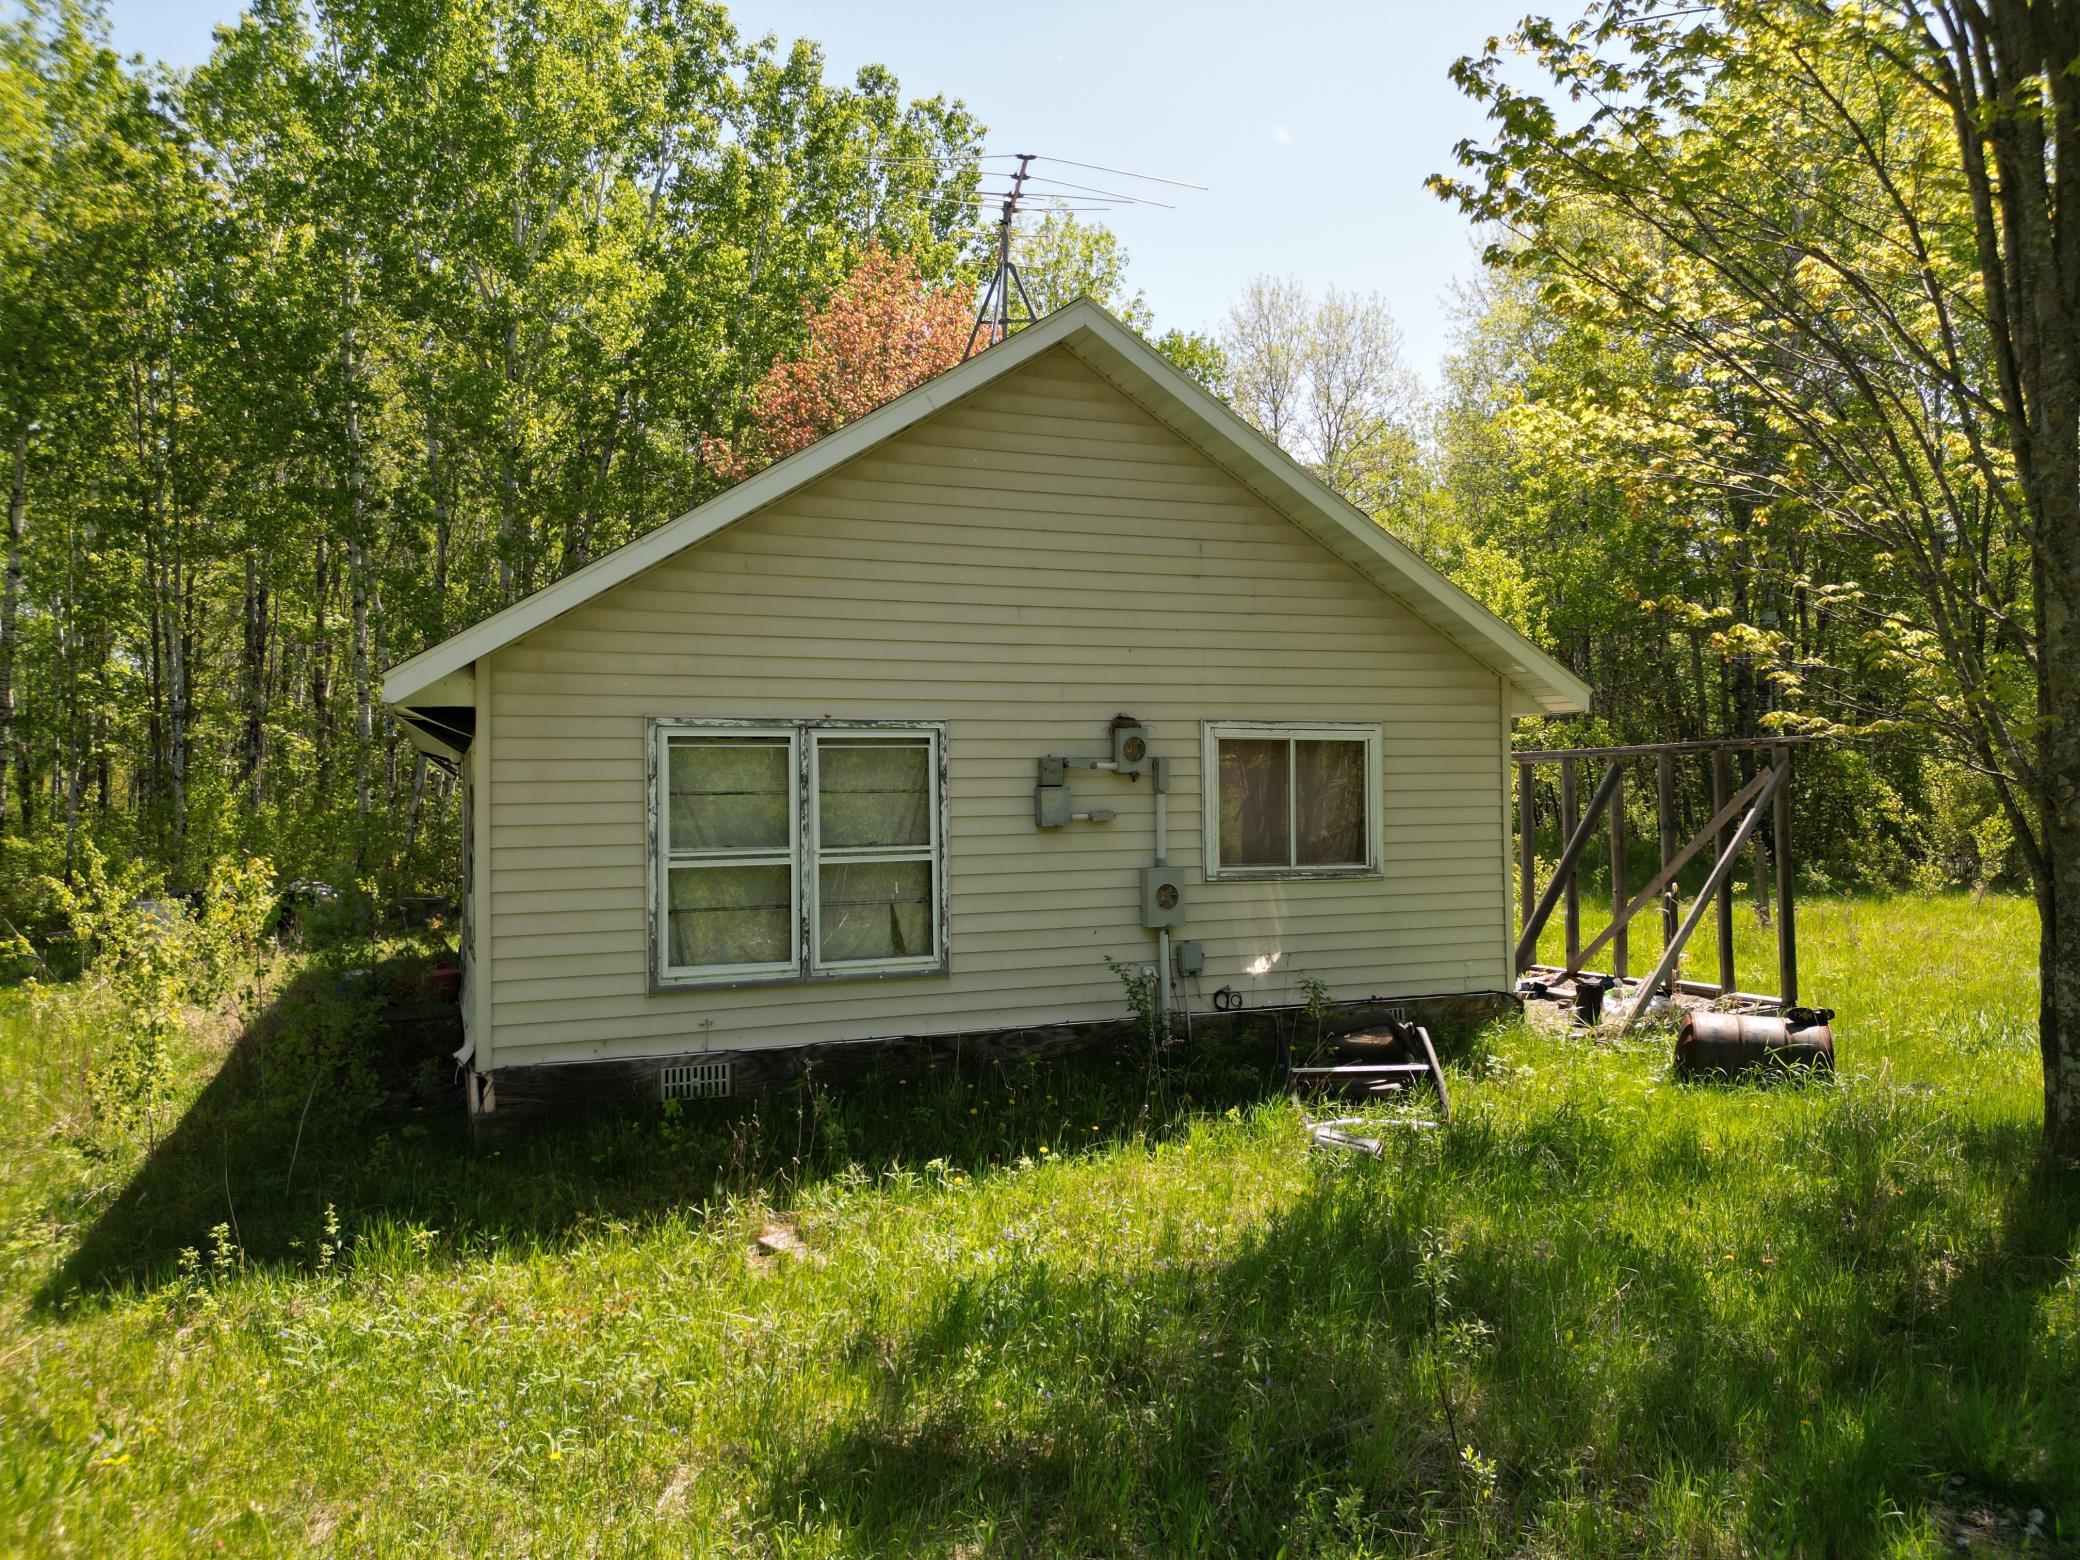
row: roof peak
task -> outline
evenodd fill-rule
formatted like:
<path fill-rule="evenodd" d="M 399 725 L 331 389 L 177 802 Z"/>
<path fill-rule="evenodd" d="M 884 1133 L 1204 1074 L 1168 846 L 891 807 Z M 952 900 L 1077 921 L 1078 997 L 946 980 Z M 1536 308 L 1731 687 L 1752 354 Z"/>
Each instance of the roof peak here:
<path fill-rule="evenodd" d="M 387 705 L 406 705 L 475 661 L 823 476 L 1055 347 L 1066 347 L 1109 383 L 1480 662 L 1507 679 L 1548 714 L 1586 710 L 1589 692 L 1585 684 L 1278 448 L 1098 303 L 1086 295 L 677 517 L 388 670 L 382 691 Z"/>

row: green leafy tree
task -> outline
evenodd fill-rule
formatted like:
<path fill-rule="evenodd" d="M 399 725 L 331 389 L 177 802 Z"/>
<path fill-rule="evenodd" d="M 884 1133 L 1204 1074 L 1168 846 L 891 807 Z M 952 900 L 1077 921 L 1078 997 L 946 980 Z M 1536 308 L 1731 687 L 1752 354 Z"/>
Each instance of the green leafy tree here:
<path fill-rule="evenodd" d="M 1351 294 L 1331 288 L 1315 298 L 1295 279 L 1259 276 L 1232 307 L 1220 342 L 1228 372 L 1228 390 L 1238 411 L 1334 489 L 1377 518 L 1391 516 L 1411 508 L 1426 481 L 1418 431 L 1423 406 L 1420 387 L 1405 362 L 1400 331 L 1378 294 Z"/>
<path fill-rule="evenodd" d="M 1095 300 L 1139 333 L 1148 334 L 1154 317 L 1141 288 L 1129 288 L 1127 277 L 1129 254 L 1113 232 L 1101 222 L 1086 222 L 1066 209 L 1045 209 L 1043 217 L 1017 237 L 1015 255 L 1023 282 L 1035 308 L 1044 316 L 1084 296 Z"/>
<path fill-rule="evenodd" d="M 1795 543 L 1804 558 L 1792 611 L 1738 625 L 1788 686 L 1832 685 L 1838 723 L 1866 731 L 1904 724 L 1934 737 L 1990 780 L 2039 898 L 2047 1144 L 2080 1153 L 2080 720 L 2080 410 L 2080 245 L 2065 228 L 2067 185 L 2080 174 L 2053 149 L 2072 140 L 2080 13 L 2067 4 L 1725 5 L 1709 8 L 1619 0 L 1571 27 L 1527 21 L 1521 42 L 1555 87 L 1552 99 L 1511 84 L 1499 46 L 1457 67 L 1461 86 L 1490 109 L 1496 141 L 1459 148 L 1466 177 L 1437 181 L 1468 212 L 1516 237 L 1495 259 L 1532 270 L 1555 308 L 1653 341 L 1673 370 L 1659 394 L 1578 418 L 1589 439 Z M 1808 665 L 1802 630 L 1813 612 L 1859 624 L 1858 654 L 1899 692 L 1888 708 L 1870 706 L 1856 664 Z"/>
<path fill-rule="evenodd" d="M 834 86 L 814 45 L 739 38 L 722 6 L 701 0 L 252 1 L 203 65 L 181 77 L 124 65 L 89 7 L 31 8 L 0 23 L 0 471 L 11 492 L 9 566 L 0 602 L 0 878 L 22 904 L 44 903 L 36 879 L 78 870 L 83 840 L 194 887 L 223 850 L 264 848 L 289 872 L 439 878 L 451 871 L 454 791 L 379 714 L 381 667 L 689 507 L 726 480 L 703 454 L 750 429 L 770 365 L 801 354 L 807 320 L 873 245 L 902 256 L 935 288 L 957 286 L 972 249 L 975 122 L 956 101 L 907 99 L 878 66 Z"/>
<path fill-rule="evenodd" d="M 1194 380 L 1218 394 L 1226 394 L 1230 370 L 1222 345 L 1209 334 L 1174 327 L 1154 335 L 1154 316 L 1142 289 L 1128 286 L 1129 252 L 1104 223 L 1083 220 L 1070 210 L 1048 209 L 1039 222 L 1018 238 L 1015 256 L 1032 305 L 1043 315 L 1087 296 L 1121 319 Z"/>

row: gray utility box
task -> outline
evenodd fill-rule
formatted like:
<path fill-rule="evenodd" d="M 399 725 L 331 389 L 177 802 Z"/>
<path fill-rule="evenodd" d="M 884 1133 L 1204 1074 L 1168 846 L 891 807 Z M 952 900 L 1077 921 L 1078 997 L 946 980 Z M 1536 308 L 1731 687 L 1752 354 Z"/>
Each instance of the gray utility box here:
<path fill-rule="evenodd" d="M 1154 930 L 1183 924 L 1186 920 L 1185 877 L 1181 869 L 1163 866 L 1144 868 L 1142 879 L 1142 909 L 1144 926 Z"/>
<path fill-rule="evenodd" d="M 1063 784 L 1040 784 L 1035 791 L 1035 825 L 1043 829 L 1064 827 L 1072 821 L 1072 804 L 1070 787 Z"/>

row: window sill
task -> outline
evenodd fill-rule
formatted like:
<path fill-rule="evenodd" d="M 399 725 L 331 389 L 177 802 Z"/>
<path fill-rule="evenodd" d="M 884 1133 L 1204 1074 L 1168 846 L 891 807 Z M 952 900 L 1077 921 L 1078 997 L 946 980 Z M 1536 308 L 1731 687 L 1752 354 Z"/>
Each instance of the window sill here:
<path fill-rule="evenodd" d="M 1205 869 L 1202 880 L 1209 883 L 1244 882 L 1299 882 L 1380 879 L 1384 877 L 1383 869 L 1375 866 L 1351 867 L 1288 868 L 1284 867 L 1266 868 L 1233 867 Z"/>
<path fill-rule="evenodd" d="M 783 987 L 799 987 L 945 977 L 950 975 L 950 962 L 943 958 L 932 962 L 867 969 L 818 970 L 807 973 L 795 972 L 742 976 L 661 974 L 653 972 L 648 983 L 649 995 L 663 995 L 682 992 L 750 990 Z"/>

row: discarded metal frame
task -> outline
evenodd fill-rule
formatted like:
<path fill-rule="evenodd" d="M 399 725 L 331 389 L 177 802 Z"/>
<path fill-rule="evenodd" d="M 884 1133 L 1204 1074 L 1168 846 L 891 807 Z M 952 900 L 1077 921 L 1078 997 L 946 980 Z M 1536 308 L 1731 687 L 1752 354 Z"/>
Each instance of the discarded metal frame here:
<path fill-rule="evenodd" d="M 1619 1033 L 1626 1031 L 1652 994 L 1665 988 L 1790 1011 L 1799 999 L 1789 800 L 1792 748 L 1810 738 L 1774 737 L 1519 752 L 1513 756 L 1518 764 L 1520 902 L 1524 907 L 1524 923 L 1514 951 L 1519 976 L 1537 969 L 1548 986 L 1585 977 L 1589 961 L 1609 944 L 1616 979 L 1628 981 L 1627 927 L 1634 917 L 1658 899 L 1664 907 L 1663 955 L 1626 1012 Z M 1755 836 L 1766 808 L 1772 813 L 1779 976 L 1776 995 L 1741 992 L 1735 979 L 1732 873 L 1741 852 Z M 1654 758 L 1661 866 L 1646 887 L 1627 898 L 1622 780 L 1626 759 Z M 1598 826 L 1606 827 L 1610 842 L 1613 910 L 1611 922 L 1584 947 L 1579 934 L 1579 865 Z M 1534 901 L 1537 873 L 1532 807 L 1535 765 L 1558 764 L 1562 847 L 1550 879 Z M 1688 841 L 1681 841 L 1675 815 L 1675 765 L 1679 756 L 1701 755 L 1709 762 L 1713 815 Z M 1716 906 L 1719 979 L 1715 986 L 1671 978 L 1684 949 L 1710 906 Z M 1537 944 L 1556 908 L 1565 903 L 1565 961 L 1550 977 L 1535 963 Z M 1714 852 L 1712 869 L 1687 915 L 1681 915 L 1673 888 L 1679 873 L 1710 845 Z M 1768 762 L 1730 796 L 1733 752 L 1755 750 Z M 1584 761 L 1604 764 L 1603 774 L 1584 809 L 1576 811 L 1577 765 Z"/>
<path fill-rule="evenodd" d="M 1427 1080 L 1436 1092 L 1439 1122 L 1449 1121 L 1450 1096 L 1441 1063 L 1427 1028 L 1412 1021 L 1389 1019 L 1382 1029 L 1339 1035 L 1330 1040 L 1331 1059 L 1317 1064 L 1288 1064 L 1289 1082 L 1298 1090 L 1362 1091 L 1370 1096 L 1400 1093 L 1407 1083 Z"/>

